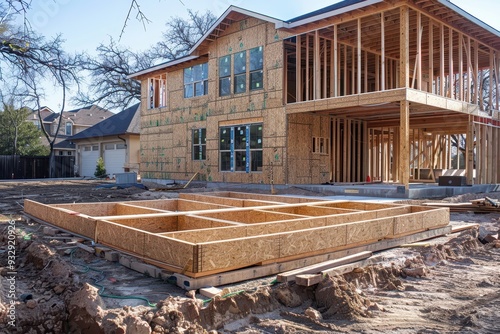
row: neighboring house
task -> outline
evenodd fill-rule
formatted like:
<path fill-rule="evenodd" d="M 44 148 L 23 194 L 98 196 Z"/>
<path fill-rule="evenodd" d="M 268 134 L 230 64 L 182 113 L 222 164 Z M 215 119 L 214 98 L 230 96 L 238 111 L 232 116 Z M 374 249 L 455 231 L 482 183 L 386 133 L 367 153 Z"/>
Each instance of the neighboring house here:
<path fill-rule="evenodd" d="M 129 76 L 142 82 L 141 107 L 141 174 L 144 179 L 188 179 L 198 171 L 201 179 L 222 182 L 297 184 L 333 182 L 363 182 L 367 179 L 401 183 L 407 188 L 410 181 L 420 179 L 422 171 L 457 169 L 457 149 L 451 144 L 456 135 L 465 135 L 468 140 L 462 150 L 465 155 L 465 173 L 468 183 L 500 183 L 500 145 L 495 144 L 500 136 L 497 98 L 500 70 L 500 33 L 446 0 L 346 0 L 287 21 L 232 6 L 221 16 L 185 57 L 152 67 Z"/>
<path fill-rule="evenodd" d="M 139 172 L 140 125 L 140 104 L 135 105 L 120 112 L 66 139 L 76 145 L 76 163 L 77 175 L 85 177 L 93 177 L 96 169 L 96 164 L 99 157 L 103 158 L 107 174 L 112 178 L 116 173 L 131 172 Z"/>
<path fill-rule="evenodd" d="M 38 110 L 28 109 L 32 112 L 28 115 L 27 121 L 33 123 L 38 129 L 42 129 L 42 125 L 45 129 L 50 129 L 50 122 L 44 120 L 54 113 L 49 107 L 44 106 L 40 108 L 40 111 L 41 121 L 38 114 Z"/>

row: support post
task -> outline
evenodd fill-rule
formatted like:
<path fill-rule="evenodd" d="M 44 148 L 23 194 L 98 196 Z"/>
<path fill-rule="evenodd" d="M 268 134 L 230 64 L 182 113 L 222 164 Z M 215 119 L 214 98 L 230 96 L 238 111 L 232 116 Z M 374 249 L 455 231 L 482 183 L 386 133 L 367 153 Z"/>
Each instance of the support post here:
<path fill-rule="evenodd" d="M 409 102 L 405 100 L 406 101 L 400 101 L 400 116 L 399 139 L 399 178 L 399 182 L 404 185 L 405 189 L 408 190 L 409 188 L 409 177 L 410 179 L 409 170 L 410 163 L 409 154 L 409 117 L 410 109 Z"/>
<path fill-rule="evenodd" d="M 470 115 L 467 126 L 466 145 L 466 158 L 465 156 L 466 162 L 466 179 L 467 185 L 473 185 L 474 156 L 473 152 L 474 148 L 474 141 L 473 120 L 473 116 Z"/>

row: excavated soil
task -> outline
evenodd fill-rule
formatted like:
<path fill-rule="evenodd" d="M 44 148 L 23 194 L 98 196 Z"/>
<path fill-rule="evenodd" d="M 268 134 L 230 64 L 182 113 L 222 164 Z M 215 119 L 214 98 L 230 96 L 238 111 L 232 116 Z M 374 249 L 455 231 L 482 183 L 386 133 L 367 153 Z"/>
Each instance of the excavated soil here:
<path fill-rule="evenodd" d="M 380 262 L 340 276 L 324 277 L 319 284 L 307 288 L 293 283 L 274 284 L 272 277 L 225 286 L 226 296 L 209 300 L 194 291 L 186 292 L 169 283 L 141 275 L 80 250 L 68 252 L 60 241 L 44 237 L 41 226 L 16 219 L 15 266 L 15 291 L 12 299 L 12 270 L 9 266 L 9 221 L 19 218 L 23 198 L 29 198 L 46 203 L 108 201 L 176 197 L 177 193 L 170 191 L 146 191 L 138 188 L 118 189 L 96 189 L 96 182 L 62 181 L 64 182 L 0 183 L 3 196 L 0 211 L 8 217 L 0 225 L 0 333 L 7 333 L 293 333 L 500 333 L 500 242 L 483 243 L 487 234 L 496 234 L 499 230 L 500 214 L 451 214 L 452 224 L 479 223 L 479 228 L 435 239 L 414 247 L 392 249 L 379 254 Z M 104 286 L 115 295 L 126 292 L 148 297 L 153 306 L 143 302 L 111 299 L 100 288 Z M 446 200 L 451 201 L 470 200 L 472 195 Z M 496 198 L 499 193 L 487 195 Z"/>

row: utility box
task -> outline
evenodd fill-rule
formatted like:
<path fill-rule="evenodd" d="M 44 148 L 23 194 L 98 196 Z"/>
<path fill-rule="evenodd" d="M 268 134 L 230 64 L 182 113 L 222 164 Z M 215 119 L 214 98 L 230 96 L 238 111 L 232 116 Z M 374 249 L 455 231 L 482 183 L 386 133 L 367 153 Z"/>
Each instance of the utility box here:
<path fill-rule="evenodd" d="M 117 184 L 133 184 L 137 183 L 137 173 L 133 172 L 128 172 L 124 173 L 115 173 L 115 179 Z"/>
<path fill-rule="evenodd" d="M 438 185 L 441 186 L 466 186 L 466 177 L 464 176 L 440 176 L 438 179 Z"/>

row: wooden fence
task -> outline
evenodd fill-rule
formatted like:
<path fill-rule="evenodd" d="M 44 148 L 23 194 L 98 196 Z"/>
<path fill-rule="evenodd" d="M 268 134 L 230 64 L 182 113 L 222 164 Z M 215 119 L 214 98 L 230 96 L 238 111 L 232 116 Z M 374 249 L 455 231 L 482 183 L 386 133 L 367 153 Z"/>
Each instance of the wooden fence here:
<path fill-rule="evenodd" d="M 49 178 L 49 156 L 38 156 L 30 157 L 26 156 L 0 155 L 0 179 L 24 179 Z M 69 177 L 74 177 L 75 156 L 55 156 L 55 173 L 54 177 L 58 178 Z"/>

